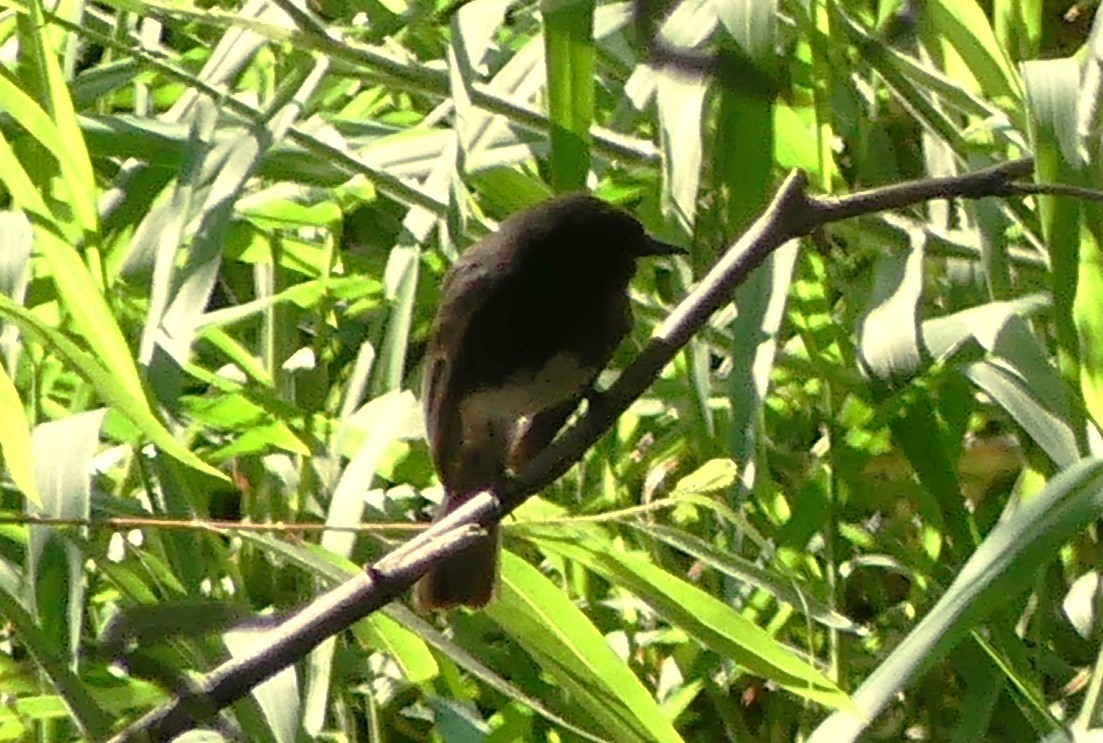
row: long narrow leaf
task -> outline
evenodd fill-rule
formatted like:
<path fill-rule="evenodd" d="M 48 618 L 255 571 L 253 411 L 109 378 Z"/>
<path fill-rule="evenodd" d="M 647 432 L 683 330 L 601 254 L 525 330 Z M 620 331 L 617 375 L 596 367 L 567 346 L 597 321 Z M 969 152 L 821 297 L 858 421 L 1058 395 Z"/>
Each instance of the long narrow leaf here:
<path fill-rule="evenodd" d="M 594 720 L 600 723 L 610 738 L 623 741 L 680 741 L 681 737 L 664 717 L 654 700 L 632 672 L 616 654 L 586 616 L 553 584 L 529 564 L 507 552 L 502 555 L 502 597 L 488 609 L 489 616 L 500 625 L 565 687 Z"/>
<path fill-rule="evenodd" d="M 920 623 L 862 684 L 853 697 L 859 713 L 840 710 L 821 724 L 810 739 L 815 743 L 853 741 L 892 700 L 998 607 L 1031 584 L 1039 566 L 1045 563 L 1063 543 L 1095 521 L 1103 507 L 1103 460 L 1089 459 L 1075 464 L 1054 478 L 1043 491 L 996 527 L 959 572 L 953 583 Z"/>
<path fill-rule="evenodd" d="M 17 325 L 27 334 L 59 356 L 76 372 L 92 384 L 103 399 L 116 408 L 124 415 L 151 441 L 163 449 L 165 453 L 176 458 L 187 465 L 224 481 L 225 475 L 208 465 L 191 452 L 160 423 L 150 410 L 144 398 L 135 396 L 110 372 L 95 358 L 81 350 L 69 339 L 24 308 L 16 305 L 6 298 L 0 296 L 0 316 Z"/>

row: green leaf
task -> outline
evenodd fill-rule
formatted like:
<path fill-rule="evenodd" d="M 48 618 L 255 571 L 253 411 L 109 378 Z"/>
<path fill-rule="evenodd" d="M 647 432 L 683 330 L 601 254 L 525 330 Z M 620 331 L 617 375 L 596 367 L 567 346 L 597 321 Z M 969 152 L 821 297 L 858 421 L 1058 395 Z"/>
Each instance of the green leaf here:
<path fill-rule="evenodd" d="M 1044 0 L 994 0 L 992 7 L 992 15 L 995 33 L 1000 47 L 1006 50 L 1013 61 L 1018 62 L 1023 60 L 1036 58 L 1043 33 L 1043 24 L 1045 5 Z"/>
<path fill-rule="evenodd" d="M 92 167 L 76 118 L 71 99 L 48 36 L 57 31 L 45 22 L 43 6 L 39 0 L 33 0 L 28 4 L 29 16 L 19 16 L 24 31 L 21 35 L 22 60 L 33 69 L 33 75 L 41 82 L 45 108 L 39 105 L 20 82 L 0 72 L 0 106 L 56 160 L 67 198 L 66 205 L 74 219 L 66 233 L 74 240 L 93 235 L 98 231 L 98 215 L 95 203 L 96 190 Z"/>
<path fill-rule="evenodd" d="M 39 424 L 33 433 L 32 442 L 35 481 L 42 500 L 41 506 L 28 505 L 28 512 L 36 516 L 86 522 L 90 515 L 92 459 L 99 447 L 99 434 L 105 410 L 101 409 L 77 414 L 63 419 Z M 31 525 L 28 543 L 28 571 L 34 591 L 34 608 L 38 624 L 52 635 L 58 649 L 63 651 L 74 666 L 77 661 L 85 608 L 84 555 L 79 543 L 69 538 L 65 531 L 49 526 Z"/>
<path fill-rule="evenodd" d="M 1045 349 L 1024 319 L 1049 306 L 1048 298 L 1037 295 L 1029 295 L 1013 302 L 993 302 L 925 322 L 922 329 L 924 344 L 932 357 L 953 364 L 952 360 L 961 355 L 961 372 L 983 389 L 990 398 L 1005 409 L 1055 462 L 1062 466 L 1069 464 L 1078 458 L 1074 415 L 1065 388 L 1048 358 Z M 976 360 L 968 352 L 976 343 L 988 356 L 983 360 Z"/>
<path fill-rule="evenodd" d="M 555 192 L 584 191 L 590 167 L 590 129 L 594 114 L 594 79 L 595 49 L 593 35 L 595 0 L 542 0 L 543 9 L 548 110 L 551 128 L 550 179 Z"/>
<path fill-rule="evenodd" d="M 270 678 L 251 689 L 251 694 L 257 703 L 276 743 L 294 743 L 301 727 L 299 716 L 302 698 L 299 688 L 296 667 L 292 665 L 284 668 Z M 232 657 L 247 656 L 266 643 L 267 632 L 261 631 L 234 630 L 223 635 L 223 640 Z"/>
<path fill-rule="evenodd" d="M 523 560 L 505 551 L 502 556 L 502 590 L 500 598 L 488 607 L 487 614 L 501 626 L 550 674 L 571 693 L 573 699 L 602 727 L 606 736 L 618 741 L 678 741 L 682 739 L 662 713 L 654 699 L 589 620 L 554 584 Z"/>
<path fill-rule="evenodd" d="M 1032 142 L 1036 164 L 1035 177 L 1039 182 L 1080 183 L 1083 163 L 1077 132 L 1077 106 L 1080 90 L 1080 65 L 1072 58 L 1023 63 L 1023 73 L 1031 122 Z M 1039 216 L 1051 264 L 1050 287 L 1054 308 L 1054 325 L 1057 342 L 1057 362 L 1063 382 L 1068 389 L 1078 389 L 1081 383 L 1079 337 L 1074 318 L 1074 306 L 1079 271 L 1082 218 L 1080 200 L 1052 196 L 1039 196 Z M 1083 430 L 1080 425 L 1073 425 L 1073 431 Z"/>
<path fill-rule="evenodd" d="M 727 605 L 695 586 L 659 567 L 640 553 L 615 546 L 598 526 L 577 524 L 569 528 L 552 528 L 527 523 L 521 534 L 545 551 L 576 561 L 613 584 L 632 592 L 651 607 L 659 616 L 724 657 L 742 666 L 752 673 L 773 679 L 793 692 L 830 706 L 843 707 L 849 704 L 846 695 L 816 669 L 798 659 L 763 630 Z M 552 515 L 561 510 L 548 503 L 531 499 L 519 510 L 519 515 L 532 522 L 537 513 Z"/>
<path fill-rule="evenodd" d="M 949 437 L 934 408 L 929 394 L 922 389 L 913 391 L 904 402 L 904 410 L 889 423 L 895 440 L 922 484 L 935 499 L 940 509 L 933 524 L 940 532 L 944 529 L 953 540 L 954 553 L 962 555 L 979 541 L 972 518 L 965 507 L 965 502 L 955 468 L 957 449 L 956 442 L 948 442 Z"/>
<path fill-rule="evenodd" d="M 998 524 L 957 574 L 953 582 L 938 602 L 894 650 L 863 682 L 852 698 L 858 711 L 838 711 L 819 726 L 809 740 L 813 743 L 824 743 L 855 739 L 887 705 L 998 608 L 1030 586 L 1035 579 L 1039 565 L 1045 565 L 1060 546 L 1096 520 L 1103 506 L 1103 460 L 1089 459 L 1080 461 L 1052 479 L 1044 490 Z"/>
<path fill-rule="evenodd" d="M 874 381 L 878 390 L 892 390 L 918 374 L 926 361 L 919 337 L 919 304 L 922 299 L 924 250 L 920 244 L 906 253 L 891 253 L 879 256 L 876 262 L 873 289 L 868 301 L 869 312 L 859 322 L 858 330 L 859 364 L 862 371 Z"/>
<path fill-rule="evenodd" d="M 799 612 L 828 627 L 858 635 L 865 635 L 866 631 L 846 617 L 833 610 L 821 600 L 811 594 L 797 581 L 763 568 L 751 561 L 717 548 L 706 541 L 683 530 L 656 524 L 632 523 L 633 527 L 701 561 L 710 567 L 736 580 L 766 591 L 780 601 L 786 602 Z"/>
<path fill-rule="evenodd" d="M 47 679 L 50 685 L 64 700 L 66 705 L 87 740 L 105 740 L 115 719 L 96 703 L 80 677 L 69 668 L 65 660 L 67 654 L 63 648 L 57 646 L 50 636 L 38 626 L 20 598 L 11 594 L 6 586 L 0 585 L 0 615 L 13 627 L 19 638 Z"/>
<path fill-rule="evenodd" d="M 975 0 L 933 0 L 925 4 L 924 11 L 930 14 L 929 31 L 952 45 L 976 78 L 978 88 L 991 98 L 1007 97 L 1016 102 L 1021 98 L 1021 84 L 1003 49 L 998 43 L 985 11 Z"/>
<path fill-rule="evenodd" d="M 17 325 L 24 332 L 58 356 L 75 372 L 91 383 L 101 397 L 125 416 L 151 441 L 158 446 L 167 454 L 185 464 L 220 480 L 226 480 L 226 476 L 201 460 L 181 443 L 156 419 L 143 396 L 135 396 L 110 372 L 94 357 L 81 350 L 70 340 L 26 309 L 12 302 L 5 297 L 0 297 L 0 316 Z"/>
<path fill-rule="evenodd" d="M 4 367 L 0 363 L 0 416 L 6 423 L 0 427 L 0 447 L 7 470 L 16 486 L 33 505 L 42 506 L 42 499 L 34 478 L 34 464 L 29 423 L 26 417 L 24 405 L 18 391 Z"/>
<path fill-rule="evenodd" d="M 132 353 L 122 331 L 103 294 L 77 251 L 46 226 L 35 225 L 35 243 L 37 251 L 46 258 L 59 296 L 68 312 L 72 315 L 75 326 L 87 341 L 89 349 L 129 396 L 145 405 L 143 388 Z"/>
<path fill-rule="evenodd" d="M 734 485 L 738 474 L 738 465 L 730 459 L 723 458 L 710 460 L 702 465 L 696 470 L 678 480 L 674 487 L 674 494 L 709 494 L 727 490 Z"/>
<path fill-rule="evenodd" d="M 353 626 L 353 633 L 365 646 L 388 653 L 398 664 L 410 684 L 419 684 L 430 680 L 439 674 L 439 666 L 424 640 L 417 634 L 386 614 L 378 613 Z"/>

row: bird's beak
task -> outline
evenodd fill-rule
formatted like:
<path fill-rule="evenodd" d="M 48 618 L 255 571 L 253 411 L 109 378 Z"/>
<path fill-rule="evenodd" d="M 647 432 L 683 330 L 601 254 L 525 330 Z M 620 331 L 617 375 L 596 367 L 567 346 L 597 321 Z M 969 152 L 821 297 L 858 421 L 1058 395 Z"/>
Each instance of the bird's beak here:
<path fill-rule="evenodd" d="M 689 255 L 689 251 L 682 247 L 662 242 L 651 237 L 645 235 L 644 243 L 639 253 L 640 256 L 681 255 Z"/>

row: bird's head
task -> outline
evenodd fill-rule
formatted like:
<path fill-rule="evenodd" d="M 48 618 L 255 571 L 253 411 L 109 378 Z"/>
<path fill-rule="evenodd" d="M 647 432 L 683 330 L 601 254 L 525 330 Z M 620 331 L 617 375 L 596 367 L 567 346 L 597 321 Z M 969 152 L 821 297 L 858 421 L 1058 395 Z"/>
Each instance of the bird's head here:
<path fill-rule="evenodd" d="M 572 267 L 585 266 L 595 272 L 623 275 L 626 282 L 633 272 L 635 258 L 686 253 L 682 248 L 662 242 L 648 235 L 638 220 L 622 209 L 586 193 L 573 193 L 550 199 L 512 216 L 502 224 L 500 231 L 523 233 L 525 237 L 516 244 L 528 246 L 532 257 L 543 263 L 557 263 Z"/>

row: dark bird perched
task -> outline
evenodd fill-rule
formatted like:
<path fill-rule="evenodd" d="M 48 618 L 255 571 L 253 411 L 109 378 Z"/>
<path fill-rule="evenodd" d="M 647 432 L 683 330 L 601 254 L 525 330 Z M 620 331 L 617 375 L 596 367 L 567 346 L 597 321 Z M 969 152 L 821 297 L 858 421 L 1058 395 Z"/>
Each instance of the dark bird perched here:
<path fill-rule="evenodd" d="M 445 276 L 441 299 L 427 346 L 423 393 L 426 428 L 431 455 L 446 492 L 439 518 L 481 491 L 498 489 L 508 469 L 517 469 L 550 442 L 590 388 L 632 326 L 632 315 L 627 290 L 638 257 L 685 252 L 649 237 L 638 221 L 626 212 L 589 195 L 571 194 L 546 201 L 508 217 L 497 230 L 466 251 Z M 493 529 L 486 539 L 432 569 L 417 585 L 418 605 L 427 610 L 459 605 L 484 606 L 492 597 L 497 583 L 498 535 Z"/>

